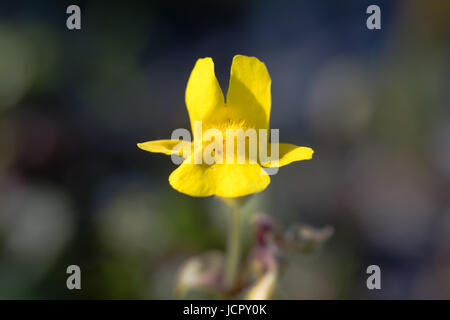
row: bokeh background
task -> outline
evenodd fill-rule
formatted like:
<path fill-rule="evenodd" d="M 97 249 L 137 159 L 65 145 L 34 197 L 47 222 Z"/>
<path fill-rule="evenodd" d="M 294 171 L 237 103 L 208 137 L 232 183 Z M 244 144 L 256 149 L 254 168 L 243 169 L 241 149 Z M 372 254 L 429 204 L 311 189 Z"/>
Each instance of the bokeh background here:
<path fill-rule="evenodd" d="M 332 225 L 336 232 L 320 252 L 311 256 L 292 257 L 280 282 L 281 298 L 393 299 L 450 298 L 450 1 L 444 1 L 178 1 L 98 2 L 81 1 L 1 1 L 0 5 L 0 298 L 172 299 L 176 272 L 184 259 L 209 249 L 225 249 L 225 214 L 216 200 L 191 198 L 172 190 L 166 179 L 175 167 L 167 156 L 147 153 L 136 148 L 136 142 L 167 138 L 175 128 L 190 128 L 184 101 L 185 84 L 197 58 L 213 56 L 220 84 L 226 93 L 232 57 L 236 54 L 254 55 L 266 63 L 272 78 L 272 128 L 280 128 L 280 140 L 314 148 L 315 159 L 282 167 L 267 190 L 253 198 L 246 209 L 250 214 L 264 211 L 286 226 L 303 222 L 316 227 Z M 373 263 L 382 267 L 382 290 L 366 290 L 366 268 Z M 366 29 L 366 7 L 372 3 L 381 6 L 382 31 Z M 82 291 L 66 289 L 66 268 L 73 263 L 82 269 Z M 66 30 L 67 5 L 78 4 L 82 12 L 82 30 Z M 253 230 L 246 226 L 247 246 L 251 244 Z"/>

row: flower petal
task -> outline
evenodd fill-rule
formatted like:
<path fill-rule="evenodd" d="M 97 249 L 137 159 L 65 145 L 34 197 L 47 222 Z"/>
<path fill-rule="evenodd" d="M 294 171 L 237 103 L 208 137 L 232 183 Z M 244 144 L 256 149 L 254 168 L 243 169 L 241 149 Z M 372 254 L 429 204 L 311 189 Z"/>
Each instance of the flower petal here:
<path fill-rule="evenodd" d="M 272 143 L 270 148 L 274 148 L 278 144 L 279 152 L 279 161 L 270 161 L 267 163 L 260 164 L 265 167 L 281 167 L 291 163 L 291 162 L 311 159 L 314 152 L 311 148 L 307 147 L 301 147 L 291 144 L 284 143 L 276 144 Z"/>
<path fill-rule="evenodd" d="M 170 175 L 169 181 L 173 188 L 180 192 L 193 196 L 203 197 L 215 195 L 222 197 L 239 197 L 258 192 L 264 190 L 270 182 L 270 178 L 258 164 L 215 164 L 210 166 L 203 164 L 195 164 L 184 162 Z"/>
<path fill-rule="evenodd" d="M 214 64 L 212 59 L 208 57 L 209 58 L 198 59 L 192 71 L 186 87 L 185 99 L 190 118 L 192 129 L 194 121 L 204 121 L 208 119 L 216 109 L 224 106 L 224 97 L 221 89 L 214 72 Z"/>
<path fill-rule="evenodd" d="M 183 152 L 182 152 L 184 148 L 190 148 L 192 144 L 190 142 L 182 140 L 153 140 L 155 141 L 150 141 L 142 143 L 138 143 L 137 145 L 140 149 L 151 152 L 158 153 L 162 153 L 168 155 L 176 154 L 182 156 L 183 156 Z"/>
<path fill-rule="evenodd" d="M 256 128 L 262 128 L 267 129 L 269 124 L 271 105 L 271 79 L 264 63 L 254 57 L 249 57 L 241 55 L 236 55 L 233 60 L 231 71 L 229 87 L 226 105 L 230 108 L 238 109 L 243 119 Z"/>

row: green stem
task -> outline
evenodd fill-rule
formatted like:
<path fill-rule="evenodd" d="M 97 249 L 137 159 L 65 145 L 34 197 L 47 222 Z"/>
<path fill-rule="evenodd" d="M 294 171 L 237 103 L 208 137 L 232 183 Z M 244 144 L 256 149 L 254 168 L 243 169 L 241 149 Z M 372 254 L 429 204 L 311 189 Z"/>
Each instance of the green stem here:
<path fill-rule="evenodd" d="M 233 287 L 239 263 L 240 257 L 240 211 L 238 205 L 233 206 L 231 217 L 230 226 L 228 236 L 227 253 L 227 257 L 225 273 L 225 286 L 229 289 Z"/>

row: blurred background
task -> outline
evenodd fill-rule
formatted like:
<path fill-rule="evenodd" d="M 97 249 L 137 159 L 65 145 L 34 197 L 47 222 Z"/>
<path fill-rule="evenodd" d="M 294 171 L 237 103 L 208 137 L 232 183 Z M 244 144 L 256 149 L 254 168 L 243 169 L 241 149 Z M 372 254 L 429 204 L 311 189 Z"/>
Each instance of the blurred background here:
<path fill-rule="evenodd" d="M 266 191 L 254 196 L 246 208 L 249 214 L 267 212 L 285 226 L 301 223 L 319 227 L 331 224 L 336 232 L 318 255 L 292 257 L 279 283 L 282 299 L 387 299 L 450 298 L 450 1 L 429 1 L 164 1 L 112 2 L 66 1 L 18 1 L 0 2 L 0 298 L 172 299 L 176 272 L 184 259 L 209 249 L 224 250 L 226 237 L 225 216 L 218 200 L 190 198 L 173 190 L 166 179 L 176 167 L 167 156 L 143 152 L 136 147 L 137 142 L 169 138 L 174 128 L 190 128 L 184 98 L 186 82 L 197 58 L 212 57 L 223 92 L 227 91 L 231 61 L 235 54 L 253 55 L 265 62 L 272 78 L 271 128 L 280 128 L 280 141 L 313 147 L 314 159 L 282 167 Z M 82 290 L 66 290 L 66 268 L 73 263 L 82 269 Z M 68 4 L 80 5 L 82 30 L 72 32 L 66 28 Z M 366 7 L 371 4 L 380 5 L 382 30 L 366 29 Z M 381 266 L 381 290 L 366 289 L 366 267 L 373 264 Z M 247 247 L 253 239 L 251 226 L 246 226 Z"/>

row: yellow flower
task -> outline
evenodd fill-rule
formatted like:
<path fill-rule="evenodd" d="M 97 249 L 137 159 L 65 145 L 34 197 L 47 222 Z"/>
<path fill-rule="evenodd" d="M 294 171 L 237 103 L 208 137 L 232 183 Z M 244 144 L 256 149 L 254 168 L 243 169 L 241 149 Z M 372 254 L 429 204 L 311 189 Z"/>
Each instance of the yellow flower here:
<path fill-rule="evenodd" d="M 223 133 L 228 129 L 256 129 L 268 129 L 271 106 L 271 79 L 264 63 L 255 58 L 241 55 L 236 55 L 233 60 L 229 86 L 226 102 L 214 72 L 214 64 L 212 58 L 204 58 L 197 61 L 188 81 L 185 99 L 193 132 L 193 142 L 177 140 L 161 140 L 139 143 L 138 147 L 146 151 L 162 153 L 169 155 L 176 154 L 184 156 L 185 160 L 169 177 L 169 181 L 172 187 L 178 191 L 189 195 L 202 197 L 214 195 L 222 197 L 239 197 L 262 191 L 271 183 L 269 175 L 261 167 L 280 167 L 295 161 L 311 159 L 314 150 L 307 147 L 300 147 L 285 143 L 270 143 L 268 149 L 279 148 L 279 157 L 278 161 L 239 163 L 215 163 L 211 164 L 203 163 L 198 164 L 193 160 L 196 154 L 204 150 L 205 146 L 202 142 L 202 135 L 208 128 L 215 128 Z M 186 146 L 194 151 L 189 155 L 183 154 L 177 146 Z M 197 120 L 202 122 L 202 131 L 194 130 L 194 124 Z"/>

